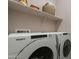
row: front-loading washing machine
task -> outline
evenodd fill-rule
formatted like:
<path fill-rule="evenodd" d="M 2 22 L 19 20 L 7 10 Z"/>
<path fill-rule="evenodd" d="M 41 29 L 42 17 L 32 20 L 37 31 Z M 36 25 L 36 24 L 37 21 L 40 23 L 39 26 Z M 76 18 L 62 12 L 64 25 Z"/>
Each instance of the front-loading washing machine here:
<path fill-rule="evenodd" d="M 71 59 L 71 34 L 69 33 L 64 32 L 66 33 L 62 32 L 60 32 L 59 34 L 58 32 L 56 37 L 58 40 L 58 59 Z"/>
<path fill-rule="evenodd" d="M 50 33 L 12 33 L 14 34 L 9 34 L 8 41 L 8 59 L 57 59 L 57 55 L 56 44 L 56 36 L 54 33 L 53 35 Z"/>

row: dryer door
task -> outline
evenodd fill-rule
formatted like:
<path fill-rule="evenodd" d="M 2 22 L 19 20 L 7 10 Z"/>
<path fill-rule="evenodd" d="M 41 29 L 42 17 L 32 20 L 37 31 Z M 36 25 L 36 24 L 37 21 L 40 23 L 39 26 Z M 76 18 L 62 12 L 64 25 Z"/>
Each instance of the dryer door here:
<path fill-rule="evenodd" d="M 71 39 L 69 35 L 65 36 L 63 36 L 62 39 L 60 49 L 60 58 L 63 59 L 71 59 L 71 40 L 69 39 Z"/>
<path fill-rule="evenodd" d="M 57 59 L 57 53 L 56 49 L 55 44 L 51 43 L 53 42 L 53 40 L 47 39 L 41 39 L 43 40 L 38 40 L 34 42 L 28 46 L 24 49 L 23 50 L 16 58 L 17 59 Z"/>

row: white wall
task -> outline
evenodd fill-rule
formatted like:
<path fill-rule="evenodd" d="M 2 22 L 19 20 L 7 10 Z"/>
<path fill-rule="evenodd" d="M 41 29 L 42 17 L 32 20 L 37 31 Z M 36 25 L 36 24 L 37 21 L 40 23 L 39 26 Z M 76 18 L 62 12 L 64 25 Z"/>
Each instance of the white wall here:
<path fill-rule="evenodd" d="M 56 31 L 56 30 L 55 27 L 56 29 L 55 22 L 51 21 L 53 20 L 38 18 L 40 17 L 35 17 L 35 16 L 23 13 L 21 13 L 21 12 L 9 9 L 9 12 L 8 17 L 9 15 L 8 20 L 8 32 L 11 33 L 16 31 L 16 29 L 30 29 L 31 32 L 47 32 Z"/>
<path fill-rule="evenodd" d="M 32 32 L 39 32 L 37 31 L 41 32 L 52 31 L 56 31 L 55 27 L 55 23 L 50 20 L 44 20 L 44 21 L 39 18 L 37 18 L 30 16 L 29 18 L 29 15 L 26 15 L 21 13 L 17 11 L 9 10 L 9 32 L 13 32 L 17 29 L 19 28 L 20 29 L 31 29 Z M 64 32 L 62 31 L 69 32 L 71 31 L 71 21 L 70 17 L 71 19 L 70 15 L 71 17 L 70 12 L 71 12 L 70 7 L 71 7 L 70 4 L 71 1 L 69 0 L 34 0 L 32 1 L 36 1 L 32 3 L 38 2 L 37 6 L 38 4 L 38 6 L 42 6 L 44 2 L 45 4 L 46 1 L 50 1 L 54 3 L 55 5 L 56 3 L 56 15 L 62 18 L 63 18 L 62 24 L 61 22 L 59 29 L 58 27 L 58 29 L 59 33 L 60 31 Z M 31 1 L 33 0 L 29 0 Z"/>
<path fill-rule="evenodd" d="M 55 22 L 51 21 L 53 20 L 44 19 L 40 19 L 40 18 L 29 15 L 27 15 L 18 11 L 16 11 L 9 9 L 9 12 L 8 17 L 9 15 L 8 20 L 8 28 L 9 34 L 11 32 L 15 32 L 17 28 L 18 29 L 30 29 L 32 33 L 33 32 L 47 32 L 56 31 L 56 26 Z M 55 0 L 27 0 L 31 2 L 31 4 L 35 4 L 40 7 L 43 7 L 41 6 L 47 2 L 47 1 L 51 1 L 51 2 L 55 3 Z"/>
<path fill-rule="evenodd" d="M 56 15 L 62 18 L 63 18 L 63 20 L 58 30 L 59 32 L 61 31 L 64 32 L 62 31 L 69 32 L 71 31 L 71 1 L 69 0 L 56 0 Z"/>
<path fill-rule="evenodd" d="M 62 18 L 63 19 L 62 23 L 61 23 L 59 28 L 58 29 L 59 32 L 70 32 L 71 30 L 71 1 L 69 0 L 30 0 L 32 4 L 36 4 L 38 7 L 42 7 L 42 5 L 46 3 L 48 1 L 50 1 L 56 5 L 56 15 Z"/>

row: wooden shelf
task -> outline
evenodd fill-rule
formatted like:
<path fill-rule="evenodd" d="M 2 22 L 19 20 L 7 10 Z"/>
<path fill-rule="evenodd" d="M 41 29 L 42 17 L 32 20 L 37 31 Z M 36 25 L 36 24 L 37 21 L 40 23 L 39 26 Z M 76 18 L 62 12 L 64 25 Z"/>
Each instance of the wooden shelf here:
<path fill-rule="evenodd" d="M 15 10 L 26 13 L 27 14 L 28 14 L 40 17 L 44 17 L 48 19 L 48 20 L 52 19 L 50 20 L 58 21 L 62 21 L 62 19 L 56 16 L 49 14 L 48 13 L 36 10 L 33 9 L 27 6 L 25 6 L 21 4 L 18 2 L 12 0 L 8 0 L 8 7 L 14 10 Z"/>

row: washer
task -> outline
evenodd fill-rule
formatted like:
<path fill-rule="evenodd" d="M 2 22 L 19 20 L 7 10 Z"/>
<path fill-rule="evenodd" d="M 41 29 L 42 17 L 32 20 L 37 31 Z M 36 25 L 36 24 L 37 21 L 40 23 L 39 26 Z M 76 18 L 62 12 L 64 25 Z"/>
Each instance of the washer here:
<path fill-rule="evenodd" d="M 64 32 L 66 33 L 57 33 L 57 35 L 59 50 L 58 48 L 59 59 L 71 59 L 71 35 L 72 34 L 68 33 Z"/>
<path fill-rule="evenodd" d="M 56 35 L 55 34 L 47 33 L 12 33 L 14 34 L 9 34 L 8 43 L 8 51 L 9 49 L 8 53 L 9 57 L 7 58 L 12 59 L 57 59 L 57 55 L 56 44 Z"/>

